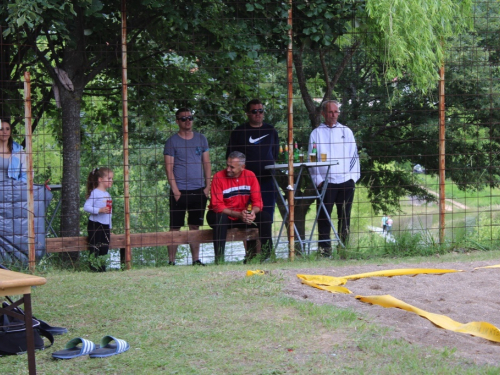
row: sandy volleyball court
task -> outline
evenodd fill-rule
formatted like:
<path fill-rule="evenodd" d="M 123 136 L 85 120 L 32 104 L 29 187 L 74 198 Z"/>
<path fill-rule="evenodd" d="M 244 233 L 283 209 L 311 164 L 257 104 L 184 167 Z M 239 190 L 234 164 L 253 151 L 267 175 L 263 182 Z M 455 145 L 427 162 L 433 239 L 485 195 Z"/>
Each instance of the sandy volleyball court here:
<path fill-rule="evenodd" d="M 425 346 L 456 348 L 455 355 L 468 359 L 477 364 L 500 365 L 500 344 L 466 334 L 449 331 L 437 327 L 428 320 L 413 313 L 394 308 L 385 308 L 360 302 L 354 297 L 358 295 L 367 296 L 388 294 L 409 304 L 432 313 L 443 314 L 460 323 L 468 323 L 474 321 L 484 321 L 492 324 L 500 329 L 500 268 L 488 269 L 474 269 L 478 267 L 500 264 L 500 261 L 484 261 L 452 263 L 432 263 L 352 266 L 318 269 L 303 269 L 285 272 L 290 281 L 285 292 L 295 298 L 319 304 L 331 304 L 338 307 L 351 309 L 366 316 L 370 322 L 394 328 L 390 332 L 394 338 L 402 338 L 411 344 Z M 401 268 L 434 268 L 463 270 L 464 272 L 436 275 L 398 276 L 390 278 L 384 277 L 367 278 L 349 282 L 345 285 L 353 294 L 334 294 L 302 284 L 295 274 L 327 275 L 341 277 L 360 273 Z"/>

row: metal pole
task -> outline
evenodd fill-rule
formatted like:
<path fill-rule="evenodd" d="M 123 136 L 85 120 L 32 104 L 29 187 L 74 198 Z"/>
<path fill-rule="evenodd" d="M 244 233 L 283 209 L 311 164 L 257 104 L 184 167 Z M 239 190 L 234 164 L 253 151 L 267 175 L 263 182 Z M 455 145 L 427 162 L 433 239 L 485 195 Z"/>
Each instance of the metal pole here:
<path fill-rule="evenodd" d="M 29 268 L 32 273 L 35 269 L 35 248 L 34 203 L 33 178 L 33 166 L 32 135 L 32 129 L 31 88 L 30 73 L 25 71 L 24 75 L 25 115 L 25 137 L 26 149 L 27 171 L 27 182 L 28 194 L 27 198 L 28 208 L 28 256 Z"/>
<path fill-rule="evenodd" d="M 127 40 L 126 17 L 126 0 L 122 0 L 121 6 L 122 26 L 122 93 L 123 127 L 123 157 L 124 167 L 123 171 L 124 177 L 124 200 L 125 230 L 125 259 L 126 269 L 131 269 L 131 256 L 130 233 L 130 204 L 129 200 L 130 196 L 129 187 L 129 159 L 128 124 L 128 91 L 127 80 Z"/>
<path fill-rule="evenodd" d="M 439 94 L 439 240 L 440 244 L 444 244 L 445 240 L 445 86 L 444 63 L 440 69 Z"/>
<path fill-rule="evenodd" d="M 293 189 L 288 189 L 289 215 L 288 239 L 289 245 L 289 258 L 292 262 L 295 257 L 294 221 L 294 192 L 293 188 L 294 184 L 293 153 L 293 83 L 293 36 L 292 27 L 293 23 L 292 12 L 292 0 L 289 0 L 288 23 L 289 27 L 288 34 L 289 39 L 287 55 L 287 75 L 288 97 L 288 158 L 289 156 L 288 165 L 288 187 Z"/>

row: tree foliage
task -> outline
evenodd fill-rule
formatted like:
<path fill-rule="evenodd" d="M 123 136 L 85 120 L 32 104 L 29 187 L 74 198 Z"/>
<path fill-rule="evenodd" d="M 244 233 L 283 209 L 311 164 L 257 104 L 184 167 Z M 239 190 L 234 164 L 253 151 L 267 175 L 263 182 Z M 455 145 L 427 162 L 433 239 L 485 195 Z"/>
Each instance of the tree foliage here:
<path fill-rule="evenodd" d="M 499 179 L 496 172 L 497 130 L 492 124 L 498 123 L 492 92 L 497 89 L 482 84 L 474 68 L 478 57 L 488 66 L 480 74 L 497 74 L 498 43 L 491 33 L 474 34 L 465 32 L 470 28 L 471 0 L 431 0 L 396 1 L 392 0 L 338 1 L 293 1 L 294 63 L 297 101 L 294 110 L 296 139 L 304 148 L 310 132 L 321 120 L 317 99 L 341 99 L 343 112 L 340 120 L 355 131 L 362 157 L 362 183 L 369 188 L 369 196 L 376 211 L 397 207 L 400 197 L 411 195 L 432 199 L 414 182 L 410 165 L 420 162 L 429 172 L 437 171 L 437 69 L 447 57 L 462 63 L 447 68 L 448 91 L 455 94 L 448 99 L 448 175 L 464 188 L 498 185 Z M 285 130 L 287 21 L 289 3 L 272 0 L 252 0 L 244 2 L 180 0 L 168 4 L 155 0 L 127 1 L 129 105 L 129 124 L 133 183 L 144 191 L 145 180 L 165 180 L 161 150 L 165 139 L 174 131 L 173 110 L 181 106 L 194 107 L 197 128 L 208 135 L 215 171 L 222 165 L 228 131 L 244 120 L 243 106 L 250 98 L 259 97 L 266 100 L 266 121 L 277 124 L 284 142 Z M 48 110 L 54 121 L 54 134 L 63 148 L 64 234 L 78 235 L 81 176 L 80 167 L 103 164 L 120 165 L 121 123 L 121 1 L 77 0 L 10 0 L 0 12 L 7 25 L 2 28 L 2 83 L 2 105 L 6 108 L 10 98 L 18 97 L 22 72 L 29 66 L 36 73 L 34 123 Z M 154 201 L 137 191 L 141 198 L 133 205 L 159 207 L 158 198 Z M 477 55 L 469 55 L 466 49 L 452 49 L 460 32 L 463 46 L 474 46 Z M 55 108 L 53 82 L 60 95 L 62 109 Z M 67 85 L 61 72 L 65 72 L 73 87 Z M 163 200 L 162 187 L 153 194 Z M 483 16 L 489 11 L 478 7 Z M 485 25 L 475 24 L 478 31 Z"/>
<path fill-rule="evenodd" d="M 421 93 L 432 92 L 437 85 L 437 69 L 442 63 L 449 38 L 470 28 L 471 1 L 453 1 L 419 0 L 407 2 L 389 1 L 349 1 L 335 2 L 318 0 L 313 2 L 293 2 L 294 67 L 300 93 L 311 124 L 311 128 L 318 126 L 321 120 L 320 108 L 311 92 L 310 81 L 323 82 L 322 100 L 338 98 L 344 106 L 340 120 L 355 130 L 362 156 L 362 183 L 369 188 L 369 197 L 375 210 L 388 210 L 399 205 L 400 198 L 409 195 L 413 195 L 430 200 L 434 199 L 415 183 L 411 171 L 411 163 L 422 162 L 423 155 L 437 155 L 436 128 L 431 125 L 437 114 L 436 103 L 425 98 Z M 269 21 L 279 19 L 284 30 L 286 19 L 283 14 L 288 4 L 274 5 L 269 1 L 257 1 L 265 7 L 247 6 L 247 10 Z M 438 157 L 434 156 L 431 161 L 425 164 L 435 166 Z M 275 22 L 269 22 L 268 30 L 277 28 Z M 299 132 L 304 143 L 307 139 L 303 131 Z M 308 187 L 304 187 L 301 192 L 305 194 Z"/>
<path fill-rule="evenodd" d="M 85 109 L 84 94 L 90 83 L 94 85 L 94 91 L 107 85 L 108 95 L 116 95 L 120 90 L 121 34 L 121 24 L 120 1 L 93 1 L 32 0 L 23 2 L 9 1 L 5 17 L 9 23 L 3 34 L 5 39 L 15 35 L 22 40 L 21 45 L 29 46 L 31 64 L 44 72 L 45 80 L 52 81 L 60 99 L 62 128 L 59 133 L 63 149 L 63 202 L 62 211 L 66 213 L 61 229 L 63 235 L 79 235 L 78 226 L 82 115 Z M 210 88 L 209 84 L 200 85 L 189 77 L 193 69 L 201 73 L 195 76 L 207 83 L 208 75 L 202 76 L 200 68 L 208 62 L 207 66 L 228 65 L 235 58 L 230 52 L 217 56 L 215 64 L 210 52 L 200 52 L 222 47 L 224 35 L 213 33 L 221 31 L 214 21 L 224 8 L 224 2 L 202 1 L 178 1 L 166 7 L 163 2 L 145 0 L 127 4 L 127 24 L 129 28 L 128 49 L 135 52 L 129 62 L 130 66 L 144 65 L 149 66 L 149 70 L 135 69 L 130 75 L 131 87 L 136 87 L 135 92 L 147 90 L 137 90 L 143 81 L 156 82 L 158 78 L 166 80 L 159 84 L 155 84 L 153 102 L 166 106 L 154 114 L 156 122 L 170 109 L 206 94 Z M 21 69 L 13 63 L 8 73 L 10 80 L 20 80 Z M 137 99 L 137 112 L 149 106 L 142 101 Z M 174 59 L 182 59 L 183 64 L 176 64 Z M 161 100 L 171 96 L 178 100 Z M 186 63 L 194 67 L 186 70 Z M 216 91 L 214 97 L 221 98 Z M 169 37 L 165 39 L 165 30 Z"/>

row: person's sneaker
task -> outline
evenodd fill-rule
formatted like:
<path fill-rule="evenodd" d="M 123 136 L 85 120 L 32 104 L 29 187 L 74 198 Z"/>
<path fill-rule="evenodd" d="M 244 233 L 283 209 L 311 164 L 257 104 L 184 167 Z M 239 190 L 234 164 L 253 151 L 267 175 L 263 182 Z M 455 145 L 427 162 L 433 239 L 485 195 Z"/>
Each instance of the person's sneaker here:
<path fill-rule="evenodd" d="M 207 266 L 199 260 L 197 260 L 193 262 L 193 266 Z"/>
<path fill-rule="evenodd" d="M 175 262 L 169 261 L 168 264 L 170 266 L 174 266 L 177 264 Z"/>

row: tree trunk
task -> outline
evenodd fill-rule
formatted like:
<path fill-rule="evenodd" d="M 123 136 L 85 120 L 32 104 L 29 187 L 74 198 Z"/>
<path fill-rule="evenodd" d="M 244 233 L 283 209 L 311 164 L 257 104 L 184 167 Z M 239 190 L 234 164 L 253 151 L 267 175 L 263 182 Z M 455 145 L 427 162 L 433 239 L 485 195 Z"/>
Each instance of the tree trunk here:
<path fill-rule="evenodd" d="M 86 57 L 81 36 L 74 49 L 67 47 L 64 53 L 63 62 L 56 73 L 59 77 L 56 81 L 60 97 L 62 112 L 62 123 L 63 159 L 61 219 L 60 233 L 61 237 L 80 236 L 80 180 L 81 126 L 81 111 L 83 91 L 87 81 L 84 73 L 86 69 Z M 61 260 L 73 263 L 79 256 L 79 252 L 70 252 Z"/>
<path fill-rule="evenodd" d="M 293 54 L 293 58 L 296 74 L 297 79 L 302 98 L 305 106 L 308 112 L 312 130 L 319 126 L 321 122 L 320 108 L 316 104 L 309 93 L 307 86 L 307 79 L 304 72 L 302 60 L 303 52 L 302 48 L 298 52 Z"/>
<path fill-rule="evenodd" d="M 81 102 L 83 91 L 82 89 L 71 92 L 59 86 L 62 110 L 62 126 L 63 154 L 62 193 L 61 218 L 61 231 L 60 235 L 63 237 L 76 236 L 80 235 L 80 219 L 79 215 L 80 197 L 80 149 L 81 145 L 80 132 L 80 118 Z"/>

